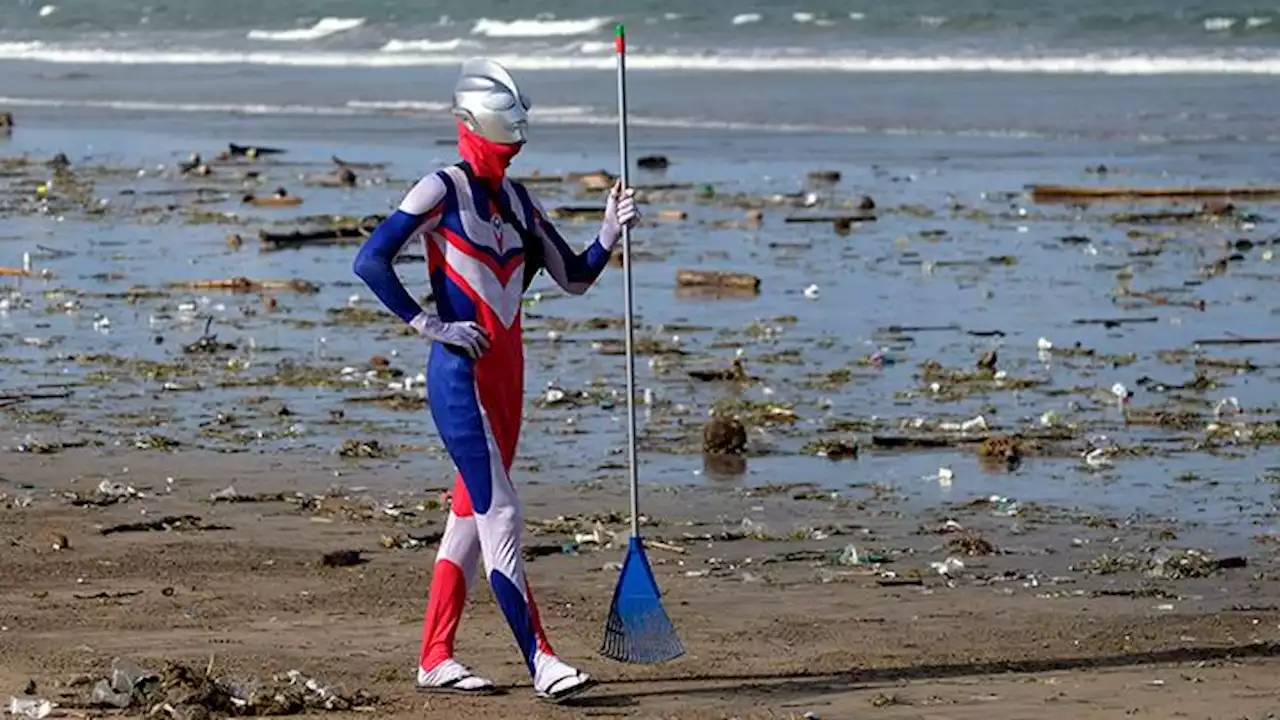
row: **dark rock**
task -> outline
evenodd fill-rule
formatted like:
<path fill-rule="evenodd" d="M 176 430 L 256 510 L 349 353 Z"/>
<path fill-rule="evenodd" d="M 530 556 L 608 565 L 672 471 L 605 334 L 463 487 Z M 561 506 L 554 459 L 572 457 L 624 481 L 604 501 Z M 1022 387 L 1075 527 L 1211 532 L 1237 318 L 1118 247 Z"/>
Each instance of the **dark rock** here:
<path fill-rule="evenodd" d="M 703 428 L 703 448 L 705 453 L 712 454 L 742 454 L 746 450 L 747 436 L 745 427 L 737 418 L 714 416 Z"/>
<path fill-rule="evenodd" d="M 637 167 L 650 170 L 659 170 L 666 169 L 669 165 L 669 161 L 667 157 L 660 155 L 641 156 L 636 162 Z"/>
<path fill-rule="evenodd" d="M 343 550 L 326 553 L 323 557 L 322 562 L 325 567 L 345 567 L 359 565 L 368 562 L 362 555 L 360 551 L 348 550 Z"/>

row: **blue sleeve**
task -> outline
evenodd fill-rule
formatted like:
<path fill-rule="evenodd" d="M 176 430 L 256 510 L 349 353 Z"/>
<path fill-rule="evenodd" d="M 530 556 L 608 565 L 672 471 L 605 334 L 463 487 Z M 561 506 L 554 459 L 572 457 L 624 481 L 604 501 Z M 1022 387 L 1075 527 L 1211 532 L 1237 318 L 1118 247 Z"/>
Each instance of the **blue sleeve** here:
<path fill-rule="evenodd" d="M 353 269 L 385 306 L 407 323 L 422 313 L 422 308 L 407 290 L 395 272 L 393 261 L 405 244 L 421 225 L 424 219 L 397 209 L 392 215 L 379 224 L 371 236 L 361 247 L 354 261 Z"/>
<path fill-rule="evenodd" d="M 423 178 L 407 194 L 396 211 L 378 225 L 370 237 L 361 247 L 353 263 L 353 270 L 385 306 L 407 323 L 423 313 L 423 309 L 405 288 L 394 269 L 394 260 L 403 247 L 429 220 L 439 216 L 433 213 L 445 198 L 445 186 L 438 173 Z"/>
<path fill-rule="evenodd" d="M 540 203 L 527 189 L 517 186 L 517 193 L 530 209 L 533 216 L 533 232 L 542 240 L 543 250 L 541 264 L 559 286 L 567 292 L 576 295 L 585 293 L 598 278 L 608 264 L 613 250 L 604 246 L 598 234 L 581 253 L 575 253 L 546 216 Z"/>

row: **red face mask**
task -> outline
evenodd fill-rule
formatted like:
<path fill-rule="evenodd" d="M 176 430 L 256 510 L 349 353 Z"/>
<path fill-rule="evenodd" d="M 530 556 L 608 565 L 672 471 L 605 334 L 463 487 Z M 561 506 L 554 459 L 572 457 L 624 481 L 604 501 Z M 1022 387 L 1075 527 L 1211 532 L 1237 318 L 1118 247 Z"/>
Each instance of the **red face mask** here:
<path fill-rule="evenodd" d="M 495 185 L 503 179 L 506 169 L 512 160 L 521 150 L 523 143 L 505 144 L 491 141 L 476 134 L 459 121 L 458 126 L 458 146 L 461 157 L 470 164 L 477 177 Z"/>

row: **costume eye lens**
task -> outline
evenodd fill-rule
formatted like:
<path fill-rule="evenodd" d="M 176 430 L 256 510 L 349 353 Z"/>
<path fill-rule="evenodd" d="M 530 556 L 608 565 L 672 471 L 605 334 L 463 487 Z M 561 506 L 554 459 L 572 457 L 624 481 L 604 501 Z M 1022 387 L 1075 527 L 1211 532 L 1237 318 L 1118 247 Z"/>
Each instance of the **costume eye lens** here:
<path fill-rule="evenodd" d="M 504 93 L 491 93 L 484 96 L 483 103 L 486 109 L 493 111 L 502 111 L 511 109 L 515 106 L 516 100 L 512 95 Z"/>

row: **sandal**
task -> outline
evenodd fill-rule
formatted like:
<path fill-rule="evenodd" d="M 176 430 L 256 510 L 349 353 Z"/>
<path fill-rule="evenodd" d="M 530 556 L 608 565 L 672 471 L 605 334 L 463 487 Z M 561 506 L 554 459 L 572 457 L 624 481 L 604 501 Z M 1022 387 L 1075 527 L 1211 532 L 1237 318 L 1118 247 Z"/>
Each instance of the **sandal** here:
<path fill-rule="evenodd" d="M 599 682 L 590 676 L 581 672 L 576 672 L 558 679 L 550 684 L 546 690 L 538 690 L 536 694 L 539 698 L 553 703 L 557 703 L 577 695 L 595 686 Z"/>

